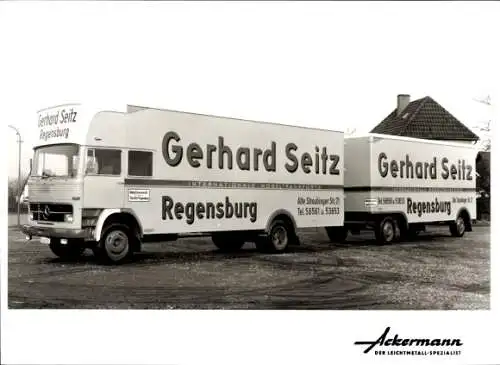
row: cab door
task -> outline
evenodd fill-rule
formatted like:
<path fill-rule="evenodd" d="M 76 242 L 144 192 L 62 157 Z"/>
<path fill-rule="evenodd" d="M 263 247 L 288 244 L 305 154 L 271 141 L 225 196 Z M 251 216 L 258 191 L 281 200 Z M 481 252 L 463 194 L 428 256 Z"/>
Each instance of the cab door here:
<path fill-rule="evenodd" d="M 124 162 L 125 155 L 121 149 L 109 147 L 88 147 L 86 152 L 84 187 L 84 208 L 122 209 L 124 205 Z"/>
<path fill-rule="evenodd" d="M 124 203 L 127 209 L 131 211 L 139 221 L 145 234 L 160 233 L 165 233 L 157 229 L 162 226 L 160 219 L 161 214 L 157 208 L 155 202 L 161 201 L 161 186 L 155 185 L 153 180 L 155 151 L 146 149 L 138 149 L 134 148 L 127 151 L 126 156 L 127 167 L 125 185 Z"/>

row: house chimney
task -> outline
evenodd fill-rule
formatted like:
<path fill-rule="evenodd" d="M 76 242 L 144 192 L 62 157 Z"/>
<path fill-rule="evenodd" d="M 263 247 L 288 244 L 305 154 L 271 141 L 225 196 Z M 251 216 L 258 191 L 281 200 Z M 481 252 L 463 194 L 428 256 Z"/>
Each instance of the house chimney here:
<path fill-rule="evenodd" d="M 410 102 L 410 95 L 406 94 L 399 94 L 397 97 L 397 115 L 399 116 L 408 105 Z"/>

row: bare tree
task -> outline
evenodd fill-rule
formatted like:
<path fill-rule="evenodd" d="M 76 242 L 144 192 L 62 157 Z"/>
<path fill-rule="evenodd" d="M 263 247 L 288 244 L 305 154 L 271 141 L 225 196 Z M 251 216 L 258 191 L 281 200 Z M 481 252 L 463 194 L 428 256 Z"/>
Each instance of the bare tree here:
<path fill-rule="evenodd" d="M 20 178 L 22 179 L 21 184 L 18 184 L 18 180 L 17 177 L 8 180 L 8 212 L 12 212 L 16 211 L 17 202 L 23 190 L 19 191 L 19 185 L 23 189 L 26 183 L 28 176 L 24 175 Z M 24 212 L 27 210 L 25 204 L 21 204 L 21 211 Z"/>
<path fill-rule="evenodd" d="M 481 137 L 479 142 L 482 150 L 489 152 L 491 151 L 491 126 L 492 120 L 488 120 L 486 121 L 481 121 L 478 125 L 473 128 L 477 129 L 480 133 Z M 492 105 L 490 95 L 480 99 L 474 98 L 473 100 L 480 103 L 491 107 Z"/>

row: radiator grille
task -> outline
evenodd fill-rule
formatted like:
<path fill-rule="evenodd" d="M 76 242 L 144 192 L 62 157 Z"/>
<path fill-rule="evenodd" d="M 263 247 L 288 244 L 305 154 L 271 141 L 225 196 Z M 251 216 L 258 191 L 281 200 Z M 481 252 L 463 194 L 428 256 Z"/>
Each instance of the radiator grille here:
<path fill-rule="evenodd" d="M 64 214 L 73 214 L 73 206 L 69 204 L 62 204 L 40 203 L 30 203 L 30 210 L 33 214 L 33 220 L 37 221 L 54 222 L 64 222 Z"/>

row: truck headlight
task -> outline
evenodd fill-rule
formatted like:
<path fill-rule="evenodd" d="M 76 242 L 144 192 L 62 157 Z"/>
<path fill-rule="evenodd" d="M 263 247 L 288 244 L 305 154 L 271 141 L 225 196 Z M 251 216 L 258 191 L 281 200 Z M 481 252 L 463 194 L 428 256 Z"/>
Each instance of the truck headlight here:
<path fill-rule="evenodd" d="M 30 212 L 30 213 L 29 217 L 32 222 L 34 219 L 34 212 Z"/>
<path fill-rule="evenodd" d="M 68 223 L 72 223 L 73 221 L 73 215 L 71 214 L 65 214 L 64 217 L 64 221 Z"/>

